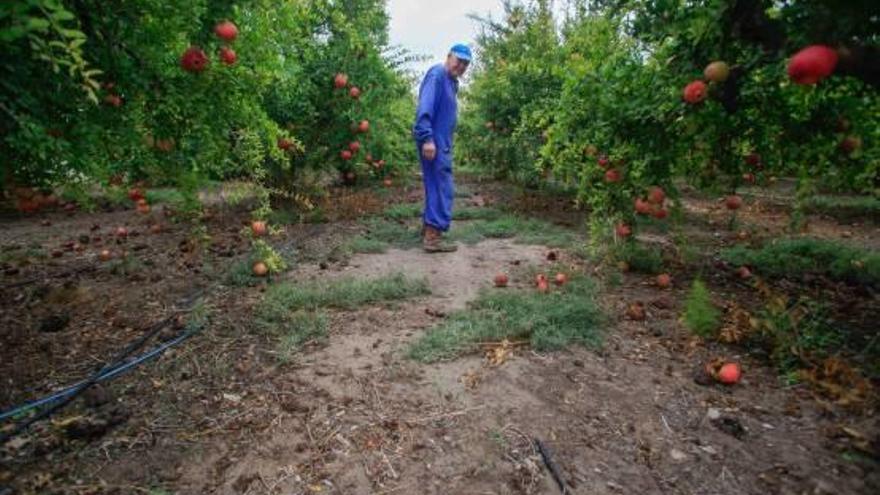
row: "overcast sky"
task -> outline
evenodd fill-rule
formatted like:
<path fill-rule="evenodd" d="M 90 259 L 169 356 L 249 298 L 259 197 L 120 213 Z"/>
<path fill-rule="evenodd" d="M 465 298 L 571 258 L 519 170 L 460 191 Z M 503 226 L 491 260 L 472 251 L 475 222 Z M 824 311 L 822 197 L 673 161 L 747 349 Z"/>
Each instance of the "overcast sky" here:
<path fill-rule="evenodd" d="M 491 13 L 495 19 L 499 19 L 503 11 L 501 0 L 388 0 L 388 10 L 390 14 L 390 36 L 392 45 L 401 45 L 417 55 L 428 55 L 430 60 L 413 64 L 411 68 L 421 76 L 429 67 L 443 60 L 451 46 L 458 42 L 468 43 L 473 49 L 475 37 L 478 31 L 476 23 L 466 16 L 470 13 L 475 13 L 481 16 Z"/>

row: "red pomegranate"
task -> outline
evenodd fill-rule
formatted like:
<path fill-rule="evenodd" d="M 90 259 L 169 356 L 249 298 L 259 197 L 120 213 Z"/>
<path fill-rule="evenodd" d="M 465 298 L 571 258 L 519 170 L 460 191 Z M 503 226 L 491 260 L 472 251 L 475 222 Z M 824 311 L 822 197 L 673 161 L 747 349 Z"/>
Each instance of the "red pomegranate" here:
<path fill-rule="evenodd" d="M 340 89 L 346 87 L 348 83 L 348 76 L 343 73 L 337 73 L 334 78 L 334 85 L 336 89 Z"/>
<path fill-rule="evenodd" d="M 231 65 L 235 64 L 237 59 L 237 55 L 235 51 L 231 48 L 225 46 L 220 48 L 219 52 L 219 56 L 222 62 L 226 65 Z"/>
<path fill-rule="evenodd" d="M 798 84 L 815 84 L 833 73 L 838 61 L 838 54 L 834 49 L 824 45 L 811 45 L 801 50 L 794 55 L 789 62 L 788 67 L 788 74 L 792 81 Z"/>
<path fill-rule="evenodd" d="M 350 89 L 349 93 L 350 95 L 353 99 L 359 99 L 360 95 L 361 95 L 361 91 L 358 87 L 354 86 Z"/>
<path fill-rule="evenodd" d="M 620 223 L 616 225 L 615 230 L 618 237 L 624 238 L 628 237 L 632 234 L 631 227 L 624 223 Z"/>
<path fill-rule="evenodd" d="M 235 40 L 238 34 L 238 29 L 236 25 L 229 20 L 218 23 L 215 27 L 215 34 L 220 38 L 226 41 L 231 41 Z"/>
<path fill-rule="evenodd" d="M 121 97 L 115 94 L 109 94 L 104 97 L 104 102 L 111 106 L 115 107 L 119 107 L 122 105 L 122 101 Z"/>
<path fill-rule="evenodd" d="M 684 88 L 683 97 L 686 102 L 692 104 L 696 104 L 702 102 L 707 97 L 707 88 L 706 83 L 700 80 L 697 80 L 690 83 Z"/>
<path fill-rule="evenodd" d="M 647 197 L 649 202 L 656 205 L 662 204 L 665 199 L 665 191 L 661 188 L 657 186 L 654 186 L 649 189 Z"/>
<path fill-rule="evenodd" d="M 340 156 L 342 159 L 347 161 L 351 159 L 353 155 L 351 151 L 347 149 L 340 152 Z"/>
<path fill-rule="evenodd" d="M 196 73 L 204 71 L 208 64 L 208 59 L 204 51 L 200 48 L 196 46 L 192 46 L 184 52 L 180 60 L 180 64 L 183 69 L 189 72 Z"/>
<path fill-rule="evenodd" d="M 609 183 L 615 183 L 621 181 L 621 175 L 619 171 L 615 169 L 611 169 L 606 171 L 605 176 L 605 181 Z"/>
<path fill-rule="evenodd" d="M 736 210 L 742 207 L 742 198 L 737 195 L 729 195 L 725 200 L 725 204 L 728 209 L 732 210 Z"/>
<path fill-rule="evenodd" d="M 707 80 L 715 82 L 723 82 L 727 80 L 729 76 L 729 68 L 728 64 L 722 61 L 716 61 L 709 64 L 704 70 L 704 76 Z"/>

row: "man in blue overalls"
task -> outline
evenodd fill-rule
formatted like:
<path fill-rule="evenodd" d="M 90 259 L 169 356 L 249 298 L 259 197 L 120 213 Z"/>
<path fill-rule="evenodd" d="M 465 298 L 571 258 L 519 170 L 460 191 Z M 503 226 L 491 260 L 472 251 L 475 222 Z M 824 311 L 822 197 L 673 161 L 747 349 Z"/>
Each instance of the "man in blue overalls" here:
<path fill-rule="evenodd" d="M 454 245 L 444 240 L 443 235 L 449 228 L 452 217 L 454 190 L 452 167 L 453 135 L 457 120 L 457 95 L 460 76 L 464 74 L 472 58 L 471 50 L 465 44 L 457 44 L 450 49 L 445 63 L 433 66 L 427 73 L 420 87 L 418 107 L 413 132 L 420 156 L 425 193 L 425 204 L 423 216 L 423 248 L 429 252 L 452 252 L 458 248 Z"/>

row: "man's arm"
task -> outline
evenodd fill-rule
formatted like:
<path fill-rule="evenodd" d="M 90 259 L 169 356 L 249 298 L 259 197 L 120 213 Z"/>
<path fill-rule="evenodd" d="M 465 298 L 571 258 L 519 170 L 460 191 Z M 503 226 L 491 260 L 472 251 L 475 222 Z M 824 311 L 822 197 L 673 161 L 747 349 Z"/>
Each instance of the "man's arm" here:
<path fill-rule="evenodd" d="M 437 93 L 437 79 L 436 72 L 432 70 L 428 72 L 420 87 L 418 108 L 416 114 L 416 120 L 413 131 L 414 136 L 425 159 L 432 160 L 436 157 L 436 147 L 433 138 L 432 120 L 434 116 L 434 110 Z"/>

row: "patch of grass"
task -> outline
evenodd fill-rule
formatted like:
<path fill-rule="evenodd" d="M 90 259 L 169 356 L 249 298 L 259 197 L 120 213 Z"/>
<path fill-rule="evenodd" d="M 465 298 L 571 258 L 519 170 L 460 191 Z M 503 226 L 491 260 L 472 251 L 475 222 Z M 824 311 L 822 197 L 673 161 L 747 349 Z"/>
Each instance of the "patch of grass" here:
<path fill-rule="evenodd" d="M 159 188 L 155 189 L 147 189 L 145 192 L 146 199 L 151 204 L 166 204 L 177 207 L 184 204 L 186 200 L 183 194 L 179 190 L 172 188 Z"/>
<path fill-rule="evenodd" d="M 315 208 L 305 214 L 303 220 L 306 223 L 314 224 L 327 223 L 329 220 L 326 210 L 320 206 L 316 206 Z"/>
<path fill-rule="evenodd" d="M 144 271 L 145 267 L 143 261 L 134 256 L 125 256 L 123 257 L 115 258 L 108 264 L 110 272 L 115 275 L 127 276 L 142 272 Z"/>
<path fill-rule="evenodd" d="M 547 294 L 539 293 L 533 290 L 484 289 L 468 309 L 454 313 L 444 322 L 430 330 L 410 347 L 409 356 L 417 361 L 430 362 L 451 358 L 476 350 L 479 342 L 507 339 L 527 339 L 534 348 L 540 350 L 558 349 L 574 343 L 597 348 L 601 342 L 601 329 L 603 317 L 595 299 L 596 289 L 593 281 L 581 276 L 575 276 L 562 288 Z"/>
<path fill-rule="evenodd" d="M 628 242 L 615 251 L 615 257 L 617 261 L 622 261 L 628 264 L 630 270 L 640 273 L 657 274 L 663 272 L 663 260 L 662 255 L 658 249 L 649 247 L 635 242 Z"/>
<path fill-rule="evenodd" d="M 348 252 L 357 253 L 372 253 L 370 254 L 384 253 L 389 246 L 386 242 L 368 237 L 362 236 L 357 236 L 348 242 L 345 248 Z"/>
<path fill-rule="evenodd" d="M 367 232 L 364 237 L 375 242 L 380 242 L 403 249 L 406 249 L 418 246 L 421 242 L 420 235 L 420 227 L 395 221 L 388 221 L 381 218 L 371 218 L 366 221 Z"/>
<path fill-rule="evenodd" d="M 802 204 L 804 211 L 811 213 L 818 213 L 827 215 L 838 219 L 845 220 L 864 217 L 876 220 L 880 218 L 880 198 L 869 196 L 829 196 L 817 195 L 805 199 Z"/>
<path fill-rule="evenodd" d="M 477 220 L 453 227 L 450 233 L 450 239 L 468 244 L 475 244 L 487 238 L 516 238 L 517 242 L 524 244 L 543 245 L 555 248 L 563 248 L 570 247 L 576 243 L 577 237 L 572 232 L 541 220 L 512 215 L 502 215 L 490 220 Z"/>
<path fill-rule="evenodd" d="M 226 274 L 226 284 L 237 287 L 245 287 L 257 285 L 261 279 L 253 275 L 253 262 L 249 259 L 236 261 Z"/>
<path fill-rule="evenodd" d="M 499 218 L 504 214 L 500 211 L 492 208 L 465 207 L 463 208 L 458 208 L 453 210 L 453 220 L 465 221 L 468 220 L 494 220 Z"/>
<path fill-rule="evenodd" d="M 329 320 L 325 308 L 342 308 L 349 309 L 369 304 L 387 301 L 396 301 L 428 294 L 429 290 L 426 279 L 409 279 L 402 274 L 393 274 L 375 279 L 347 279 L 307 284 L 289 282 L 272 286 L 256 309 L 256 326 L 260 331 L 277 338 L 278 356 L 282 362 L 288 361 L 307 342 L 325 338 L 328 332 Z"/>
<path fill-rule="evenodd" d="M 714 305 L 711 300 L 711 296 L 709 290 L 701 280 L 697 279 L 693 283 L 685 302 L 685 307 L 683 315 L 683 321 L 685 326 L 694 334 L 702 337 L 708 337 L 713 335 L 718 330 L 720 322 L 720 312 Z"/>
<path fill-rule="evenodd" d="M 473 192 L 469 186 L 465 184 L 460 184 L 455 186 L 454 197 L 457 198 L 468 198 L 472 196 Z"/>
<path fill-rule="evenodd" d="M 753 249 L 743 246 L 738 246 L 722 251 L 721 255 L 724 260 L 734 265 L 746 265 L 752 267 L 759 274 L 774 278 L 786 278 L 799 279 L 808 274 L 825 276 L 834 280 L 863 284 L 880 285 L 880 253 L 857 248 L 835 241 L 811 238 L 794 238 L 775 241 L 759 249 Z"/>
<path fill-rule="evenodd" d="M 267 292 L 259 310 L 260 317 L 272 319 L 276 315 L 283 315 L 290 311 L 320 308 L 335 308 L 350 309 L 369 304 L 387 301 L 395 301 L 430 294 L 427 280 L 409 278 L 399 273 L 372 279 L 364 279 L 346 278 L 337 280 L 305 284 L 301 282 L 286 282 L 272 286 Z"/>
<path fill-rule="evenodd" d="M 296 311 L 285 314 L 283 319 L 263 323 L 268 323 L 267 328 L 279 335 L 278 348 L 278 358 L 283 362 L 289 362 L 292 357 L 307 342 L 324 339 L 328 335 L 329 320 L 326 314 L 320 311 Z"/>
<path fill-rule="evenodd" d="M 401 203 L 392 205 L 386 208 L 383 213 L 383 216 L 389 219 L 396 220 L 406 220 L 416 218 L 420 216 L 422 212 L 422 205 L 419 203 Z"/>
<path fill-rule="evenodd" d="M 270 224 L 277 225 L 290 225 L 298 223 L 302 214 L 290 208 L 281 208 L 277 209 L 273 209 L 269 214 L 267 219 Z"/>
<path fill-rule="evenodd" d="M 127 189 L 121 187 L 111 186 L 104 189 L 102 197 L 98 198 L 98 201 L 108 206 L 115 207 L 121 207 L 133 204 L 133 203 L 128 196 Z"/>

